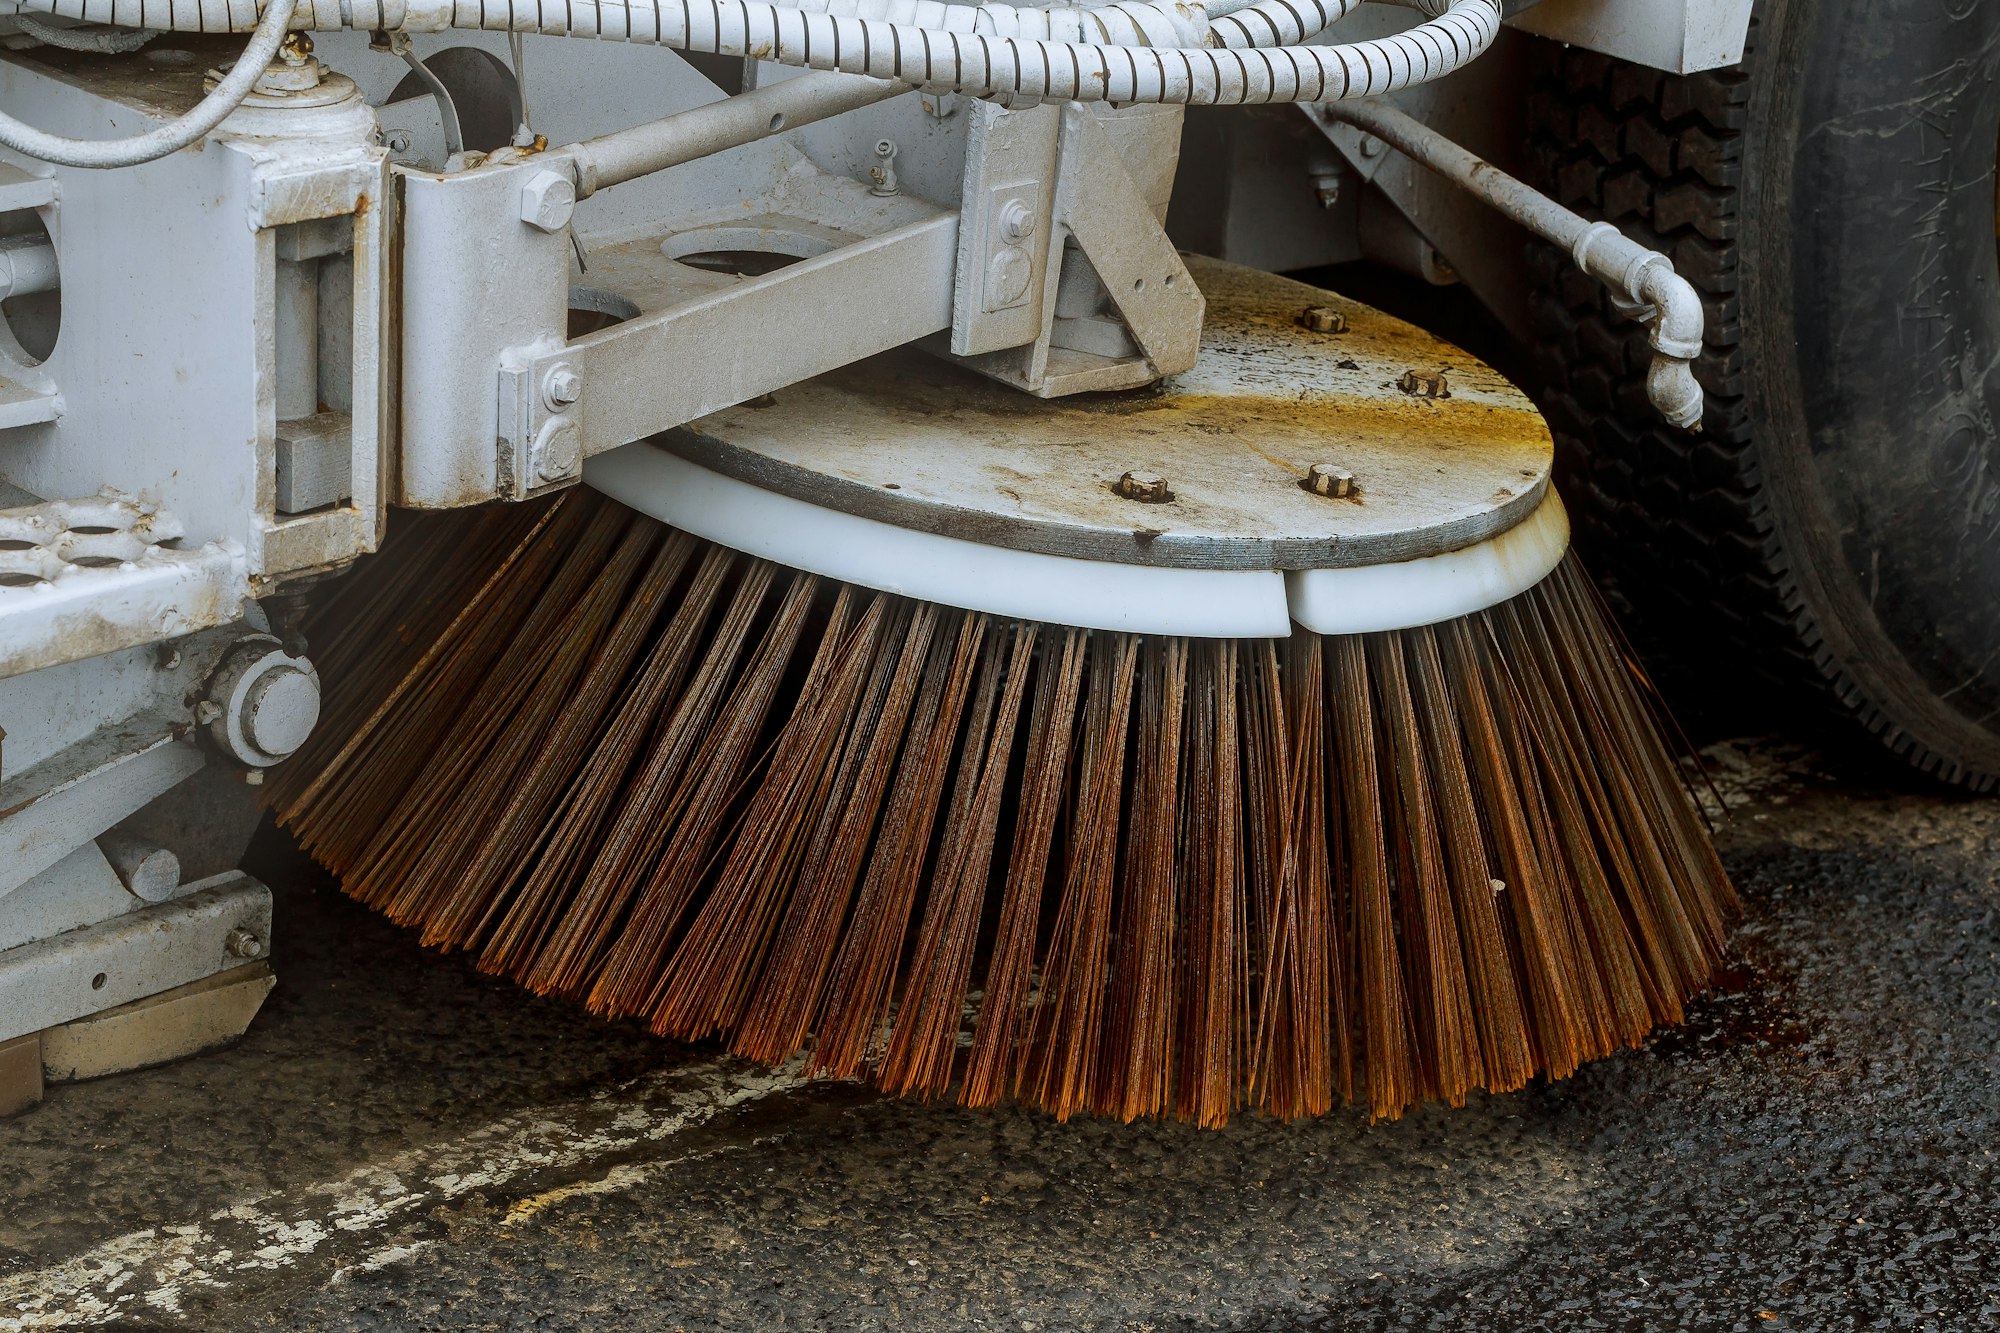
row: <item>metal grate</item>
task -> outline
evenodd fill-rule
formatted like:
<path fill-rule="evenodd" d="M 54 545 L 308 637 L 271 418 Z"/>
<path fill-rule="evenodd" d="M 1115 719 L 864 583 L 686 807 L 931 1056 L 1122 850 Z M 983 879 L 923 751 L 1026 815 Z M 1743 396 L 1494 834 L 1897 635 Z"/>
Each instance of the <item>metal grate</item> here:
<path fill-rule="evenodd" d="M 213 542 L 183 550 L 184 526 L 170 512 L 108 487 L 95 496 L 0 508 L 0 678 L 202 630 L 237 619 L 249 590 L 244 552 L 236 543 Z"/>
<path fill-rule="evenodd" d="M 189 555 L 168 549 L 185 535 L 183 526 L 167 511 L 141 503 L 109 487 L 93 497 L 53 501 L 0 511 L 0 589 L 51 583 L 81 570 L 107 568 L 134 569 L 141 562 Z"/>

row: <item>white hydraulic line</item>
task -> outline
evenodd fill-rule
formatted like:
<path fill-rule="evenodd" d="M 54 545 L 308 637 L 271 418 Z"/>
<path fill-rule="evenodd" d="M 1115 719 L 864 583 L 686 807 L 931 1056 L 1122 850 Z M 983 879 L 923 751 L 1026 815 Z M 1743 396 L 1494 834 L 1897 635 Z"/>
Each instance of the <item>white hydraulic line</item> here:
<path fill-rule="evenodd" d="M 226 77 L 189 112 L 148 132 L 128 138 L 109 140 L 77 139 L 46 133 L 0 112 L 0 144 L 26 156 L 57 165 L 87 168 L 113 168 L 139 164 L 173 153 L 207 135 L 240 105 L 279 51 L 290 27 L 298 0 L 270 0 L 254 24 L 251 40 Z M 138 21 L 137 5 L 128 22 L 116 22 L 116 26 L 139 28 L 158 26 Z M 57 6 L 20 5 L 23 12 L 58 13 Z M 84 19 L 88 22 L 111 23 L 115 20 Z"/>
<path fill-rule="evenodd" d="M 1487 51 L 1499 33 L 1498 0 L 1453 0 L 1442 14 L 1393 36 L 1341 45 L 1226 48 L 1180 45 L 1143 47 L 952 32 L 739 0 L 597 0 L 591 5 L 546 6 L 538 0 L 493 0 L 476 8 L 445 0 L 303 0 L 302 27 L 517 31 L 661 45 L 680 50 L 767 59 L 789 65 L 858 74 L 973 95 L 1119 103 L 1226 104 L 1330 101 L 1381 94 L 1444 76 Z M 121 26 L 158 26 L 163 20 L 176 31 L 240 31 L 256 13 L 255 0 L 204 0 L 162 8 L 150 0 L 16 0 L 20 9 Z"/>
<path fill-rule="evenodd" d="M 157 32 L 110 29 L 63 27 L 47 23 L 27 13 L 15 15 L 15 21 L 22 32 L 39 43 L 60 49 L 95 54 L 125 54 L 141 49 L 159 36 Z"/>
<path fill-rule="evenodd" d="M 1698 430 L 1704 412 L 1704 394 L 1692 371 L 1704 345 L 1706 316 L 1698 291 L 1675 271 L 1670 258 L 1629 239 L 1610 223 L 1590 221 L 1551 200 L 1403 112 L 1385 104 L 1356 102 L 1315 111 L 1316 118 L 1336 120 L 1370 133 L 1571 254 L 1580 269 L 1611 288 L 1620 312 L 1648 325 L 1654 356 L 1647 381 L 1650 402 L 1669 423 L 1684 430 Z"/>

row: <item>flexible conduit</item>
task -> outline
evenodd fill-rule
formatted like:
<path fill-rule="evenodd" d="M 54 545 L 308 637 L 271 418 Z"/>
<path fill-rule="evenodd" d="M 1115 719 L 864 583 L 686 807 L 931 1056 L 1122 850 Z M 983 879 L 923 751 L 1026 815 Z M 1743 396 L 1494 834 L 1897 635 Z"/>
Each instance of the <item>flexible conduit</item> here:
<path fill-rule="evenodd" d="M 270 0 L 260 16 L 253 13 L 251 41 L 229 72 L 195 107 L 174 120 L 138 136 L 114 140 L 84 140 L 49 134 L 0 112 L 0 143 L 26 156 L 62 166 L 104 168 L 130 166 L 163 157 L 198 140 L 219 125 L 242 102 L 278 52 L 292 23 L 298 0 Z M 23 4 L 19 9 L 61 15 L 56 5 Z M 159 26 L 127 23 L 119 26 Z"/>
<path fill-rule="evenodd" d="M 738 0 L 497 0 L 463 8 L 452 0 L 303 0 L 298 24 L 311 28 L 399 28 L 415 32 L 457 28 L 528 32 L 662 45 L 682 50 L 766 59 L 790 65 L 858 74 L 973 95 L 1125 103 L 1235 104 L 1331 101 L 1382 94 L 1448 74 L 1483 53 L 1497 36 L 1501 16 L 1496 0 L 1453 0 L 1442 14 L 1394 36 L 1336 46 L 1132 46 L 955 32 Z M 21 8 L 95 23 L 196 32 L 242 31 L 258 19 L 255 0 L 21 0 Z M 1256 4 L 1227 17 L 1249 27 L 1243 16 L 1263 8 Z M 1333 14 L 1343 0 L 1307 6 Z M 1297 0 L 1262 0 L 1276 12 Z"/>

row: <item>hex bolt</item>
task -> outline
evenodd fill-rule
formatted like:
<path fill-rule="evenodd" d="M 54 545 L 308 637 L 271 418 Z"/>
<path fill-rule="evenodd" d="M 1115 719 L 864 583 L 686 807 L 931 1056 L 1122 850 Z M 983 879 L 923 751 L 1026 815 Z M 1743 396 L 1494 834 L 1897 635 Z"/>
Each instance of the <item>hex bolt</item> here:
<path fill-rule="evenodd" d="M 264 948 L 263 942 L 254 932 L 241 928 L 235 928 L 227 933 L 224 943 L 226 952 L 233 957 L 241 959 L 255 959 L 262 955 Z"/>
<path fill-rule="evenodd" d="M 1350 498 L 1355 492 L 1354 479 L 1351 472 L 1331 464 L 1314 464 L 1301 481 L 1301 486 L 1314 494 L 1329 498 Z"/>
<path fill-rule="evenodd" d="M 534 173 L 522 187 L 520 215 L 524 222 L 548 233 L 555 233 L 567 226 L 573 214 L 576 201 L 575 185 L 571 179 L 554 171 L 542 170 Z"/>
<path fill-rule="evenodd" d="M 1335 172 L 1316 173 L 1311 181 L 1317 203 L 1323 209 L 1332 209 L 1338 204 L 1341 193 L 1341 179 L 1339 174 Z"/>
<path fill-rule="evenodd" d="M 566 363 L 559 363 L 549 369 L 543 380 L 543 396 L 545 404 L 552 410 L 558 410 L 572 405 L 580 400 L 582 389 L 581 376 L 573 365 Z"/>
<path fill-rule="evenodd" d="M 1033 213 L 1022 200 L 1016 199 L 1008 202 L 1002 209 L 999 216 L 999 226 L 1001 234 L 1006 241 L 1018 243 L 1033 235 L 1036 229 L 1037 221 Z"/>
<path fill-rule="evenodd" d="M 1141 503 L 1156 504 L 1169 502 L 1174 499 L 1164 476 L 1149 472 L 1128 471 L 1122 475 L 1114 487 L 1115 492 L 1123 498 Z"/>
<path fill-rule="evenodd" d="M 1451 395 L 1445 370 L 1423 371 L 1412 368 L 1405 371 L 1397 382 L 1397 386 L 1403 393 L 1416 397 L 1435 399 L 1449 398 Z"/>
<path fill-rule="evenodd" d="M 1371 159 L 1381 156 L 1386 150 L 1387 146 L 1384 141 L 1370 134 L 1365 134 L 1360 138 L 1359 149 L 1362 157 Z"/>
<path fill-rule="evenodd" d="M 1348 325 L 1344 314 L 1330 306 L 1314 305 L 1305 308 L 1297 318 L 1296 323 L 1311 332 L 1324 335 L 1346 333 Z"/>

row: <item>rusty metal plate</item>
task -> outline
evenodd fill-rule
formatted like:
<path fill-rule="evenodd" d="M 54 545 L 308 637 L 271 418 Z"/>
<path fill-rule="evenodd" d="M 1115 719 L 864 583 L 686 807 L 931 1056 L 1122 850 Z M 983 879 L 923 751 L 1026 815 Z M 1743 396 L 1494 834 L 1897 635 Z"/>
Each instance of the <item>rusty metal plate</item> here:
<path fill-rule="evenodd" d="M 1148 390 L 1040 401 L 907 347 L 698 420 L 655 441 L 708 469 L 806 502 L 920 531 L 1049 555 L 1178 568 L 1291 570 L 1372 565 L 1439 554 L 1489 539 L 1531 515 L 1548 487 L 1553 445 L 1541 416 L 1519 390 L 1470 355 L 1382 312 L 1292 280 L 1211 260 L 1191 259 L 1189 267 L 1209 303 L 1198 367 Z M 1299 484 L 1316 463 L 1352 474 L 1352 493 L 1343 499 L 1317 495 Z M 1170 499 L 1151 503 L 1119 494 L 1126 473 L 1163 476 Z M 1308 307 L 1331 307 L 1346 323 L 1342 332 L 1312 332 L 1298 321 Z M 1428 397 L 1441 371 L 1448 396 Z M 801 314 L 838 321 L 839 310 Z"/>

